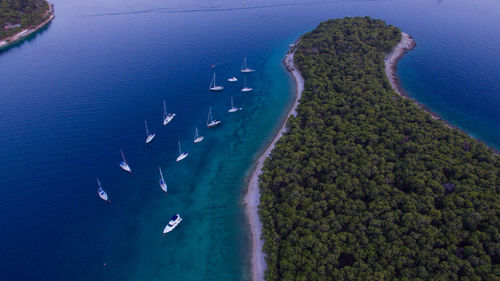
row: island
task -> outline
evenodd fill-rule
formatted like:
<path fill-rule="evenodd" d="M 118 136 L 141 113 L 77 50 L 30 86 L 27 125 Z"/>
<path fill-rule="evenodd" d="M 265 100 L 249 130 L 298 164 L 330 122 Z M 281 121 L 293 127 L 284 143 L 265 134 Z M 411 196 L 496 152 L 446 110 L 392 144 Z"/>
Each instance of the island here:
<path fill-rule="evenodd" d="M 253 265 L 254 269 L 265 269 L 264 280 L 498 280 L 500 276 L 500 159 L 495 152 L 480 141 L 446 125 L 421 108 L 411 99 L 403 96 L 394 71 L 396 62 L 406 50 L 414 47 L 413 39 L 398 28 L 368 17 L 354 17 L 326 21 L 304 35 L 292 46 L 290 70 L 303 75 L 304 86 L 298 106 L 270 148 L 269 156 L 254 174 L 260 175 L 257 191 L 250 184 L 248 197 L 260 198 L 257 208 L 263 233 L 255 232 L 260 226 L 251 225 L 255 252 L 255 237 L 261 235 L 266 264 Z M 263 256 L 254 252 L 251 258 Z"/>
<path fill-rule="evenodd" d="M 31 34 L 41 29 L 54 19 L 55 15 L 53 5 L 44 0 L 2 0 L 0 3 L 0 49 L 11 45 L 25 38 Z"/>

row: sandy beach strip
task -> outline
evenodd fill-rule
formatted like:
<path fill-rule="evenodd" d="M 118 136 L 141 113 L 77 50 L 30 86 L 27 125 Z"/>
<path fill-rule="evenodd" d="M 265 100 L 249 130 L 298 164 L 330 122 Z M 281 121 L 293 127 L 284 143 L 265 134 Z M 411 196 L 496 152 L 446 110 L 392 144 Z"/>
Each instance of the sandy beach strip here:
<path fill-rule="evenodd" d="M 264 161 L 270 154 L 279 138 L 285 133 L 287 129 L 286 127 L 287 121 L 292 114 L 295 115 L 297 106 L 301 97 L 304 86 L 304 80 L 301 74 L 295 66 L 294 62 L 295 46 L 286 56 L 284 60 L 286 66 L 294 78 L 296 83 L 296 95 L 295 100 L 287 115 L 280 129 L 264 152 L 259 158 L 256 163 L 255 168 L 250 179 L 247 193 L 245 197 L 246 211 L 249 221 L 252 239 L 251 262 L 252 281 L 264 281 L 264 273 L 267 267 L 265 260 L 265 256 L 263 252 L 263 245 L 264 241 L 261 239 L 262 229 L 262 224 L 258 215 L 258 208 L 260 196 L 259 187 L 259 175 L 261 174 Z"/>

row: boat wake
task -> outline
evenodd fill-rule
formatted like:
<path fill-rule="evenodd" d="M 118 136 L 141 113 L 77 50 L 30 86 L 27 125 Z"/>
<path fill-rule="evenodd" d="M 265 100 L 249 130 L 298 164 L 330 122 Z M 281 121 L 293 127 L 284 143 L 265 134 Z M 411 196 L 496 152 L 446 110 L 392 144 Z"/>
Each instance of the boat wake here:
<path fill-rule="evenodd" d="M 185 13 L 208 12 L 223 12 L 228 11 L 247 10 L 260 9 L 280 7 L 295 6 L 312 5 L 322 5 L 335 3 L 348 2 L 353 2 L 346 0 L 327 0 L 325 1 L 319 1 L 313 2 L 301 1 L 293 3 L 284 3 L 266 4 L 249 6 L 233 7 L 219 7 L 219 6 L 200 8 L 171 8 L 163 7 L 138 10 L 120 11 L 103 13 L 89 14 L 88 17 L 107 16 L 114 16 L 132 14 L 155 13 Z M 379 0 L 354 0 L 360 2 L 370 2 L 377 1 Z"/>

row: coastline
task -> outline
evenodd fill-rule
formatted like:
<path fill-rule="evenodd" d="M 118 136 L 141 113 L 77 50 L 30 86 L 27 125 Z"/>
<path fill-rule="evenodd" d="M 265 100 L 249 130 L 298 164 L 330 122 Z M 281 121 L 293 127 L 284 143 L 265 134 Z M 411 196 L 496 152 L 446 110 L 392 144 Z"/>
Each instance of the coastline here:
<path fill-rule="evenodd" d="M 393 48 L 392 52 L 387 54 L 384 59 L 385 63 L 385 68 L 386 76 L 395 92 L 402 97 L 408 99 L 414 103 L 417 107 L 431 115 L 433 119 L 441 121 L 445 126 L 451 129 L 455 129 L 465 134 L 470 137 L 479 141 L 486 145 L 495 155 L 500 155 L 500 152 L 494 147 L 489 146 L 481 140 L 477 138 L 472 136 L 464 130 L 452 124 L 448 121 L 444 119 L 438 114 L 432 111 L 424 105 L 409 96 L 401 85 L 399 76 L 397 74 L 397 65 L 400 59 L 409 51 L 416 47 L 416 43 L 412 37 L 408 34 L 404 32 L 401 32 L 402 38 L 400 42 Z"/>
<path fill-rule="evenodd" d="M 54 5 L 48 2 L 49 8 L 48 13 L 49 17 L 47 19 L 38 25 L 36 27 L 32 28 L 25 29 L 11 36 L 5 38 L 1 41 L 0 42 L 0 49 L 2 49 L 10 46 L 21 41 L 26 38 L 30 35 L 36 32 L 45 26 L 52 21 L 55 17 L 54 9 Z"/>
<path fill-rule="evenodd" d="M 442 121 L 445 126 L 451 129 L 456 129 L 466 133 L 466 132 L 450 123 L 442 118 L 436 113 L 430 110 L 425 106 L 409 96 L 401 85 L 399 76 L 397 74 L 397 65 L 399 61 L 406 53 L 410 51 L 416 47 L 416 43 L 412 37 L 408 34 L 404 32 L 401 32 L 402 36 L 401 40 L 394 48 L 391 53 L 387 54 L 384 59 L 385 63 L 385 70 L 386 76 L 395 92 L 402 97 L 410 100 L 421 109 L 430 114 L 432 118 L 438 120 Z"/>
<path fill-rule="evenodd" d="M 402 36 L 401 40 L 394 48 L 391 53 L 387 54 L 384 60 L 385 62 L 385 69 L 386 75 L 393 89 L 400 95 L 406 98 L 410 98 L 406 93 L 403 87 L 401 86 L 399 77 L 397 74 L 397 64 L 402 57 L 409 51 L 415 48 L 416 44 L 413 38 L 408 34 L 404 32 L 401 32 Z"/>
<path fill-rule="evenodd" d="M 258 209 L 260 200 L 259 183 L 259 177 L 262 172 L 263 163 L 273 149 L 276 143 L 287 130 L 286 126 L 287 122 L 291 115 L 296 115 L 296 110 L 304 88 L 304 80 L 300 72 L 294 65 L 295 44 L 285 57 L 284 62 L 287 70 L 291 73 L 294 78 L 296 86 L 296 93 L 294 102 L 285 118 L 281 127 L 269 145 L 258 159 L 248 185 L 248 189 L 244 201 L 246 205 L 246 211 L 250 226 L 252 240 L 251 263 L 251 273 L 253 281 L 264 281 L 264 273 L 267 267 L 265 260 L 265 256 L 263 252 L 263 246 L 264 242 L 261 238 L 262 230 L 262 225 L 258 213 Z"/>
<path fill-rule="evenodd" d="M 261 238 L 262 230 L 262 224 L 258 212 L 258 208 L 260 200 L 259 179 L 265 159 L 269 156 L 279 138 L 287 131 L 286 124 L 291 115 L 296 115 L 296 110 L 304 88 L 304 79 L 294 64 L 295 45 L 292 45 L 290 50 L 285 57 L 284 62 L 286 68 L 294 78 L 296 86 L 296 93 L 295 100 L 288 113 L 282 125 L 271 142 L 257 160 L 249 181 L 247 193 L 244 199 L 246 206 L 246 213 L 249 220 L 252 241 L 251 260 L 251 269 L 252 281 L 264 281 L 264 274 L 267 267 L 263 250 L 263 246 L 264 242 Z M 430 114 L 433 119 L 442 121 L 445 126 L 451 129 L 456 129 L 464 133 L 469 136 L 466 132 L 445 120 L 408 95 L 400 83 L 400 79 L 397 73 L 397 65 L 400 59 L 409 51 L 416 47 L 416 42 L 409 34 L 402 32 L 402 39 L 394 48 L 391 53 L 387 54 L 384 59 L 386 76 L 395 92 L 402 97 L 410 100 L 421 109 Z M 499 154 L 496 150 L 490 147 L 495 154 Z"/>

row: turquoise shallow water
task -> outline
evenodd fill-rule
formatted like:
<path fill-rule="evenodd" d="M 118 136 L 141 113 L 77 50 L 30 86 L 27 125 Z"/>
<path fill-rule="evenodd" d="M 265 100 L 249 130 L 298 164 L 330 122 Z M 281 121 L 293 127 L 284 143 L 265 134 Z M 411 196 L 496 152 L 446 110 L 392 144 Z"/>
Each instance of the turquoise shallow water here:
<path fill-rule="evenodd" d="M 55 1 L 57 18 L 46 30 L 0 55 L 0 224 L 1 280 L 248 280 L 250 239 L 242 202 L 246 189 L 246 178 L 256 158 L 273 136 L 293 98 L 293 83 L 280 64 L 290 43 L 325 19 L 339 17 L 365 15 L 384 19 L 414 36 L 419 46 L 401 61 L 399 72 L 409 93 L 456 124 L 494 146 L 500 146 L 499 81 L 499 41 L 487 27 L 499 26 L 499 3 L 481 0 L 473 5 L 465 2 L 407 1 L 277 1 L 270 4 L 266 1 L 175 1 L 167 2 L 127 0 L 123 1 Z M 242 77 L 238 71 L 244 55 L 256 72 L 248 76 L 248 83 L 256 90 L 251 94 L 239 93 Z M 160 234 L 171 216 L 178 212 L 184 219 L 180 226 L 165 238 Z M 204 129 L 209 104 L 223 125 L 215 130 Z M 166 128 L 161 125 L 162 99 L 177 116 Z M 209 93 L 207 89 L 214 70 L 226 89 L 221 93 Z M 95 177 L 99 178 L 113 201 L 107 205 L 97 197 Z M 129 176 L 118 168 L 121 146 L 135 174 Z M 158 137 L 150 147 L 145 146 L 144 118 Z M 157 169 L 161 164 L 169 187 L 169 195 L 163 194 L 159 187 Z M 189 152 L 188 158 L 179 163 L 175 162 L 178 139 Z M 192 139 L 196 125 L 205 137 L 204 142 L 194 146 Z M 227 114 L 231 96 L 243 110 L 232 115 Z M 241 81 L 233 85 L 222 80 L 237 74 Z"/>

